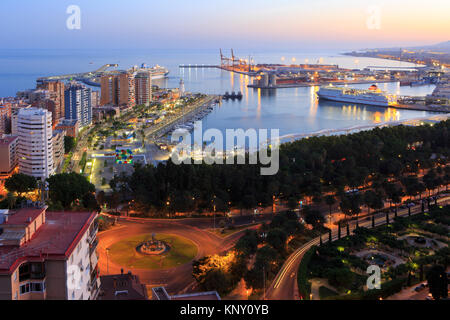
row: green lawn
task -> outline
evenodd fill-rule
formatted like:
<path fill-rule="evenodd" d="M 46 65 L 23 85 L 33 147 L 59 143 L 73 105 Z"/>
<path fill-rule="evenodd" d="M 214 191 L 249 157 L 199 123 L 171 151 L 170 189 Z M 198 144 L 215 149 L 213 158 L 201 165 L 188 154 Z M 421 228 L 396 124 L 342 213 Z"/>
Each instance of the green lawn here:
<path fill-rule="evenodd" d="M 166 242 L 170 246 L 170 250 L 163 254 L 162 255 L 152 256 L 141 254 L 136 251 L 136 247 L 142 242 L 151 239 L 151 234 L 145 234 L 141 235 L 135 236 L 120 241 L 112 245 L 109 252 L 109 258 L 118 265 L 130 268 L 147 269 L 166 269 L 178 266 L 189 262 L 194 259 L 197 254 L 197 246 L 188 239 L 173 235 L 163 234 L 157 234 L 156 239 Z"/>

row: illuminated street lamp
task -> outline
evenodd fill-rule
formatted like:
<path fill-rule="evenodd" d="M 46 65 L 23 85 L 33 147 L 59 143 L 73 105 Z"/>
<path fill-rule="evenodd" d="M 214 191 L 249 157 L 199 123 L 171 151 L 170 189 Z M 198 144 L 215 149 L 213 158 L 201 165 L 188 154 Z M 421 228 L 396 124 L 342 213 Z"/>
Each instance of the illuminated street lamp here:
<path fill-rule="evenodd" d="M 108 248 L 106 248 L 107 265 L 107 273 L 109 276 L 109 253 L 110 249 Z"/>

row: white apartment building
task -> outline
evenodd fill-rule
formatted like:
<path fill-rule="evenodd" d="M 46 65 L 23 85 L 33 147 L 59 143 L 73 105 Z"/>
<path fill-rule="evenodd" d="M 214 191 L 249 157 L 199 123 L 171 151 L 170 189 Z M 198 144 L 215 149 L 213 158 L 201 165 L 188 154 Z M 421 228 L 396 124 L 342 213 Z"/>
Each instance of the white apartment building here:
<path fill-rule="evenodd" d="M 19 172 L 36 177 L 38 179 L 44 180 L 54 173 L 53 155 L 52 116 L 51 112 L 44 109 L 31 108 L 20 109 L 17 116 L 17 134 L 19 138 L 18 145 Z"/>

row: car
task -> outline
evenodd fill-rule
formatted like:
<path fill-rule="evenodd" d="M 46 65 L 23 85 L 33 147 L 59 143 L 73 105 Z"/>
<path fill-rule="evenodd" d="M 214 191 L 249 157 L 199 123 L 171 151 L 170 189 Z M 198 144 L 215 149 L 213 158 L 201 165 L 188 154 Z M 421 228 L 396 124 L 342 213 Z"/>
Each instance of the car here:
<path fill-rule="evenodd" d="M 424 289 L 425 288 L 425 284 L 423 283 L 419 285 L 414 288 L 414 291 L 418 292 Z"/>

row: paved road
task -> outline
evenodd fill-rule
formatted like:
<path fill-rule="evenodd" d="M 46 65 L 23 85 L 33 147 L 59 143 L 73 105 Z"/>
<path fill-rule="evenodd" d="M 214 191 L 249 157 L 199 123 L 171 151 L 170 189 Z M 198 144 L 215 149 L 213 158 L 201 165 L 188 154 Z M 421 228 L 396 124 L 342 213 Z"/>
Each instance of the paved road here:
<path fill-rule="evenodd" d="M 320 243 L 319 236 L 304 245 L 291 254 L 286 261 L 270 286 L 267 290 L 266 295 L 266 299 L 271 300 L 295 300 L 299 299 L 297 284 L 297 274 L 299 266 L 304 255 L 311 247 Z M 386 215 L 383 213 L 375 215 L 375 226 L 386 224 Z M 359 219 L 359 226 L 371 228 L 372 221 L 365 219 Z M 408 209 L 398 210 L 398 216 L 408 216 Z M 421 209 L 420 205 L 419 205 L 411 209 L 411 214 L 415 214 L 419 213 Z M 438 199 L 438 203 L 447 203 L 450 197 Z M 333 231 L 332 236 L 333 241 L 337 240 L 337 231 Z M 323 242 L 328 242 L 328 235 L 323 235 L 322 238 Z M 350 228 L 352 231 L 355 227 L 356 221 L 352 221 Z M 342 235 L 346 235 L 346 228 L 341 229 Z M 390 221 L 393 221 L 394 213 L 390 213 Z"/>
<path fill-rule="evenodd" d="M 147 233 L 159 233 L 172 234 L 184 237 L 190 240 L 196 244 L 198 248 L 196 259 L 209 255 L 223 252 L 233 247 L 236 242 L 243 234 L 245 230 L 237 232 L 225 238 L 219 236 L 193 225 L 196 219 L 185 219 L 178 221 L 174 220 L 154 219 L 119 219 L 120 226 L 98 234 L 99 242 L 98 249 L 100 274 L 120 274 L 122 266 L 116 264 L 106 257 L 106 248 L 121 240 L 138 234 Z M 159 285 L 164 285 L 170 294 L 178 294 L 190 290 L 194 281 L 192 274 L 192 264 L 190 262 L 178 267 L 163 270 L 131 269 L 124 269 L 124 272 L 132 271 L 135 274 L 139 275 L 141 281 L 152 286 Z M 211 226 L 203 221 L 201 226 L 209 227 Z"/>

